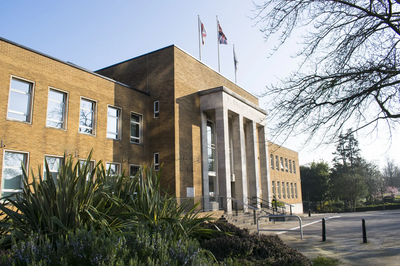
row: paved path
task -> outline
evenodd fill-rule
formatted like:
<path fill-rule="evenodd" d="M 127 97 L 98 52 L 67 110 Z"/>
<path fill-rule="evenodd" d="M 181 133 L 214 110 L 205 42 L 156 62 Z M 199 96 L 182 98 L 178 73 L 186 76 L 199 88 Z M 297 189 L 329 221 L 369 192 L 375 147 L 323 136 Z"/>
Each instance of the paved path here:
<path fill-rule="evenodd" d="M 342 265 L 361 265 L 365 266 L 374 265 L 400 265 L 400 210 L 390 210 L 386 211 L 380 211 L 357 213 L 333 214 L 321 214 L 302 217 L 303 231 L 303 240 L 300 239 L 300 233 L 293 231 L 285 231 L 273 232 L 279 235 L 285 243 L 292 247 L 297 249 L 309 258 L 315 258 L 319 255 L 333 258 L 340 259 Z M 298 219 L 285 222 L 278 222 L 267 227 L 271 229 L 297 229 L 299 224 Z M 368 242 L 364 244 L 362 236 L 362 219 L 366 220 L 367 238 Z M 326 219 L 326 242 L 322 242 L 322 218 Z M 266 234 L 271 234 L 272 232 L 262 232 Z"/>

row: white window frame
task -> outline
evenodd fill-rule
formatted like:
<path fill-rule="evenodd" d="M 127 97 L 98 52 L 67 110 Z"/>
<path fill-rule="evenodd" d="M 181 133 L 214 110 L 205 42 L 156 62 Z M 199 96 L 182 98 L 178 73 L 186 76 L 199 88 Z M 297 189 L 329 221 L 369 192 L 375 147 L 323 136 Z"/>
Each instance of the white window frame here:
<path fill-rule="evenodd" d="M 20 122 L 25 123 L 32 124 L 33 102 L 34 104 L 34 94 L 35 82 L 19 77 L 11 75 L 10 79 L 9 92 L 8 98 L 7 115 L 7 120 L 17 121 Z M 25 95 L 29 95 L 27 110 L 28 113 L 22 113 L 17 111 L 11 110 L 10 111 L 11 99 L 11 92 L 17 93 Z M 12 82 L 13 80 L 17 80 L 21 82 L 28 83 L 30 84 L 29 89 L 29 93 L 26 93 L 12 88 Z M 26 117 L 26 120 L 23 120 L 16 118 L 9 117 L 9 113 L 14 114 L 21 115 Z"/>
<path fill-rule="evenodd" d="M 272 194 L 273 198 L 276 198 L 276 190 L 275 181 L 272 181 L 272 186 L 271 184 L 272 188 Z"/>
<path fill-rule="evenodd" d="M 46 173 L 45 162 L 47 157 L 51 158 L 55 158 L 60 159 L 61 164 L 58 165 L 57 175 L 58 175 L 60 167 L 61 167 L 65 164 L 64 159 L 64 157 L 62 156 L 56 155 L 52 155 L 46 154 L 44 155 L 43 168 L 43 179 L 46 180 Z M 51 171 L 51 169 L 49 169 L 50 171 L 50 173 L 55 173 L 55 171 Z M 57 181 L 56 179 L 55 182 Z"/>
<path fill-rule="evenodd" d="M 281 192 L 280 181 L 277 181 L 277 191 L 278 199 L 281 199 Z"/>
<path fill-rule="evenodd" d="M 117 141 L 121 140 L 122 130 L 122 108 L 110 105 L 108 105 L 107 108 L 107 131 L 106 135 L 107 139 L 117 140 Z M 112 118 L 116 120 L 116 128 L 117 132 L 114 132 L 108 131 L 109 124 Z M 113 116 L 108 113 L 110 108 L 118 111 L 117 116 Z M 109 133 L 111 135 L 115 135 L 115 137 L 109 137 Z"/>
<path fill-rule="evenodd" d="M 290 199 L 290 191 L 289 182 L 286 182 L 287 196 L 288 199 Z"/>
<path fill-rule="evenodd" d="M 96 165 L 96 164 L 95 160 L 90 160 L 89 163 L 89 167 L 90 167 L 89 171 L 92 172 L 94 169 Z M 83 164 L 84 163 L 86 162 L 86 159 L 82 158 L 77 160 L 79 161 L 81 168 Z M 89 180 L 89 174 L 90 174 L 89 172 L 87 177 L 86 175 L 86 180 Z"/>
<path fill-rule="evenodd" d="M 160 169 L 160 159 L 159 152 L 155 152 L 157 153 L 154 153 L 153 157 L 154 163 L 154 169 L 155 171 L 159 171 Z"/>
<path fill-rule="evenodd" d="M 133 175 L 132 176 L 131 167 L 137 167 L 138 168 L 137 172 L 141 171 L 140 170 L 140 165 L 134 164 L 129 164 L 129 176 L 132 177 L 133 177 L 137 174 Z"/>
<path fill-rule="evenodd" d="M 67 128 L 68 108 L 69 93 L 66 91 L 65 91 L 51 87 L 49 87 L 48 94 L 47 108 L 46 117 L 46 127 L 48 127 L 62 130 L 66 130 Z M 60 121 L 53 120 L 48 118 L 49 113 L 49 103 L 50 101 L 55 103 L 62 104 L 63 104 L 62 122 L 62 126 L 60 127 L 56 127 L 49 125 L 48 126 L 48 121 L 54 122 L 58 122 Z M 59 102 L 50 99 L 50 91 L 55 91 L 55 92 L 64 94 L 65 98 L 64 99 L 65 102 Z"/>
<path fill-rule="evenodd" d="M 283 159 L 285 160 L 285 171 L 288 172 L 288 159 L 287 158 Z"/>
<path fill-rule="evenodd" d="M 279 165 L 279 156 L 277 155 L 275 155 L 275 158 L 276 170 L 280 171 L 278 170 L 280 170 Z"/>
<path fill-rule="evenodd" d="M 274 155 L 272 154 L 270 154 L 270 161 L 271 167 L 270 165 L 271 169 L 274 169 Z"/>
<path fill-rule="evenodd" d="M 154 118 L 159 118 L 160 108 L 160 103 L 157 99 L 157 101 L 154 101 Z"/>
<path fill-rule="evenodd" d="M 78 130 L 79 133 L 87 135 L 96 136 L 97 115 L 97 108 L 98 104 L 97 101 L 86 97 L 80 97 L 79 113 L 79 117 L 78 121 L 79 125 Z M 82 107 L 82 100 L 90 102 L 94 103 L 92 104 L 94 105 L 92 110 L 90 111 L 94 114 L 93 115 L 92 127 L 88 127 L 80 124 L 80 120 Z M 93 131 L 90 133 L 82 131 L 85 129 L 90 129 Z M 85 109 L 83 110 L 87 110 L 89 109 Z M 83 130 L 80 129 L 82 128 Z"/>
<path fill-rule="evenodd" d="M 131 112 L 130 121 L 130 125 L 135 124 L 139 126 L 139 135 L 138 137 L 134 136 L 132 136 L 132 131 L 130 128 L 130 143 L 135 144 L 142 144 L 142 115 L 134 112 Z M 139 117 L 139 121 L 140 122 L 132 121 L 132 115 L 138 116 Z M 136 140 L 138 141 L 135 141 Z"/>
<path fill-rule="evenodd" d="M 285 199 L 286 199 L 286 196 L 285 183 L 284 181 L 280 182 L 282 183 L 282 198 Z"/>
<path fill-rule="evenodd" d="M 22 176 L 20 181 L 21 183 L 21 188 L 19 189 L 4 189 L 4 184 L 5 182 L 3 181 L 4 175 L 4 170 L 7 169 L 22 169 L 19 167 L 7 167 L 5 164 L 5 154 L 7 153 L 11 153 L 24 154 L 25 158 L 25 162 L 24 165 L 25 169 L 29 169 L 29 152 L 22 151 L 8 150 L 8 149 L 3 151 L 3 157 L 2 170 L 1 175 L 2 173 L 1 182 L 1 197 L 3 197 L 3 192 L 8 192 L 15 193 L 22 192 L 22 185 L 23 187 Z M 29 171 L 26 171 L 26 174 L 29 175 Z"/>
<path fill-rule="evenodd" d="M 111 165 L 115 165 L 116 167 L 116 173 L 114 174 L 110 174 L 113 176 L 122 174 L 121 173 L 121 163 L 115 162 L 106 162 L 106 171 L 107 173 Z"/>
<path fill-rule="evenodd" d="M 293 173 L 296 174 L 296 169 L 295 162 L 293 159 Z"/>

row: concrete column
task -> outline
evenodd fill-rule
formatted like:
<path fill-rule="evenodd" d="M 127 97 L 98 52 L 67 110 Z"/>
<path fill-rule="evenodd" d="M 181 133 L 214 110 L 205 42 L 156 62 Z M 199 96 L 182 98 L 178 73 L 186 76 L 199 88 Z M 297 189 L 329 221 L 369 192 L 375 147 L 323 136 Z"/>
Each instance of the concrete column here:
<path fill-rule="evenodd" d="M 247 204 L 248 202 L 247 172 L 246 165 L 246 151 L 244 131 L 243 122 L 243 115 L 235 115 L 232 119 L 233 146 L 234 150 L 233 149 L 234 161 L 235 179 L 236 199 L 237 199 Z M 248 209 L 245 205 L 244 209 L 245 213 Z"/>
<path fill-rule="evenodd" d="M 250 197 L 260 197 L 259 175 L 258 158 L 258 152 L 257 139 L 256 124 L 252 121 L 248 121 L 246 124 L 246 136 L 247 164 L 249 184 L 249 193 Z"/>
<path fill-rule="evenodd" d="M 203 190 L 203 207 L 204 211 L 209 211 L 210 206 L 209 191 L 209 182 L 208 169 L 208 165 L 207 134 L 207 117 L 206 115 L 203 111 L 201 114 L 201 133 L 202 161 L 202 168 Z"/>
<path fill-rule="evenodd" d="M 261 188 L 261 192 L 262 190 L 261 197 L 265 200 L 271 202 L 272 198 L 270 183 L 270 175 L 269 171 L 270 169 L 269 165 L 268 144 L 267 139 L 266 130 L 265 126 L 259 125 L 258 128 L 258 133 L 259 155 L 260 170 Z"/>
<path fill-rule="evenodd" d="M 216 139 L 217 158 L 218 164 L 217 169 L 218 169 L 217 173 L 219 189 L 219 195 L 223 197 L 223 204 L 224 208 L 228 213 L 232 212 L 232 205 L 230 200 L 227 200 L 227 197 L 231 197 L 230 165 L 229 146 L 229 136 L 228 113 L 228 109 L 220 108 L 215 110 Z"/>

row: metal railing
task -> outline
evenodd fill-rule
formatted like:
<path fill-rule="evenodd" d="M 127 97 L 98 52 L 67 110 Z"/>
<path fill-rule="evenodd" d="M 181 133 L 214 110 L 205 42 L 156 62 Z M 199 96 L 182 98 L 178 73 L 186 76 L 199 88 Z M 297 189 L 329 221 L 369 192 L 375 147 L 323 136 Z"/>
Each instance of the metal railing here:
<path fill-rule="evenodd" d="M 249 204 L 243 202 L 231 197 L 227 197 L 227 199 L 232 201 L 233 203 L 234 201 L 234 206 L 233 206 L 237 217 L 238 215 L 238 204 L 240 204 L 244 207 L 246 207 L 253 210 L 254 224 L 257 222 L 257 211 L 262 211 L 262 209 L 260 209 Z"/>
<path fill-rule="evenodd" d="M 283 206 L 277 206 L 279 205 L 275 202 L 277 201 L 270 202 L 261 198 L 257 197 L 251 197 L 253 198 L 248 198 L 252 204 L 254 206 L 260 206 L 263 210 L 267 210 L 266 213 L 273 214 L 286 214 L 286 209 L 285 205 Z"/>

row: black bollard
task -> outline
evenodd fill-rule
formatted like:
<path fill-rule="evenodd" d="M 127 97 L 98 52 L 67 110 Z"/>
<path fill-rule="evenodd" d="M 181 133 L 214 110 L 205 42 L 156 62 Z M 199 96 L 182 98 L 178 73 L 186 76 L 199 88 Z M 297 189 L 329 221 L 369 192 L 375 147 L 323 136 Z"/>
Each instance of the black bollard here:
<path fill-rule="evenodd" d="M 235 211 L 237 217 L 238 215 L 238 204 L 235 200 Z"/>
<path fill-rule="evenodd" d="M 365 219 L 362 219 L 362 225 L 363 239 L 363 243 L 367 243 L 366 227 L 365 223 Z"/>
<path fill-rule="evenodd" d="M 326 240 L 326 229 L 325 224 L 325 220 L 323 217 L 322 222 L 322 241 L 325 242 Z"/>
<path fill-rule="evenodd" d="M 308 216 L 311 217 L 311 210 L 309 208 L 308 212 Z"/>

